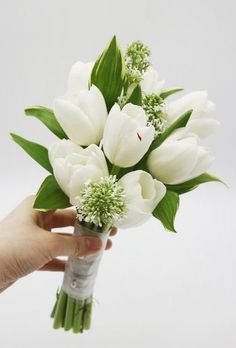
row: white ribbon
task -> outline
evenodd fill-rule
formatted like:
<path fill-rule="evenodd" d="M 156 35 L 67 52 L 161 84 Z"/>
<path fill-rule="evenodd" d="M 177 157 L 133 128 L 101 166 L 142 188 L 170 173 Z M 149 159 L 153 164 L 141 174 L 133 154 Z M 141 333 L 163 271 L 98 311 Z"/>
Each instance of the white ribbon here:
<path fill-rule="evenodd" d="M 76 222 L 74 230 L 74 235 L 79 236 L 96 236 L 100 238 L 102 242 L 102 248 L 97 252 L 93 254 L 87 256 L 81 257 L 69 257 L 66 266 L 62 288 L 68 295 L 78 300 L 83 300 L 87 299 L 92 296 L 96 278 L 100 262 L 105 248 L 109 233 L 99 233 L 82 226 Z"/>

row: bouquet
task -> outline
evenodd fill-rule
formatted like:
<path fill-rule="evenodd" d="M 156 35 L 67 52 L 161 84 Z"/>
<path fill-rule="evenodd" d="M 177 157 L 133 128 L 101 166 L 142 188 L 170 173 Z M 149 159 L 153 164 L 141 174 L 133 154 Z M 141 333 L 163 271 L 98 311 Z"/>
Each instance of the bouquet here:
<path fill-rule="evenodd" d="M 215 106 L 208 98 L 207 92 L 203 91 L 192 92 L 176 100 L 168 101 L 167 98 L 176 93 L 181 92 L 182 88 L 164 89 L 165 81 L 159 79 L 158 73 L 151 65 L 149 48 L 140 41 L 132 42 L 123 54 L 115 36 L 94 63 L 77 62 L 70 71 L 66 94 L 55 99 L 53 110 L 42 106 L 31 107 L 25 110 L 26 115 L 36 117 L 58 138 L 48 148 L 11 133 L 13 140 L 18 144 L 35 160 L 50 173 L 39 188 L 34 204 L 34 209 L 45 211 L 74 206 L 77 211 L 77 219 L 74 230 L 74 235 L 93 235 L 101 237 L 103 247 L 99 252 L 85 257 L 70 257 L 67 262 L 63 283 L 56 300 L 52 313 L 54 329 L 62 328 L 78 333 L 90 328 L 93 299 L 93 291 L 100 260 L 112 227 L 129 228 L 143 224 L 152 216 L 160 221 L 166 230 L 176 232 L 174 221 L 179 204 L 179 197 L 204 183 L 221 180 L 206 172 L 214 159 L 207 149 L 200 145 L 200 140 L 214 131 L 220 124 L 212 116 Z"/>

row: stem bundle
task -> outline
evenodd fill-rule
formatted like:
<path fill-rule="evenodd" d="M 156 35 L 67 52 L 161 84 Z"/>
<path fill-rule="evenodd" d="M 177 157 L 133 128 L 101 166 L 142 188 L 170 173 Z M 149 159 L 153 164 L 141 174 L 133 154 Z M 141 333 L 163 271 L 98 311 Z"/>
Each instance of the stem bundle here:
<path fill-rule="evenodd" d="M 57 295 L 57 299 L 52 312 L 50 316 L 54 319 L 53 324 L 54 329 L 64 328 L 65 332 L 71 330 L 75 333 L 81 333 L 85 330 L 89 330 L 91 325 L 92 301 L 92 297 L 85 300 L 77 300 L 68 295 L 61 289 L 59 294 Z"/>

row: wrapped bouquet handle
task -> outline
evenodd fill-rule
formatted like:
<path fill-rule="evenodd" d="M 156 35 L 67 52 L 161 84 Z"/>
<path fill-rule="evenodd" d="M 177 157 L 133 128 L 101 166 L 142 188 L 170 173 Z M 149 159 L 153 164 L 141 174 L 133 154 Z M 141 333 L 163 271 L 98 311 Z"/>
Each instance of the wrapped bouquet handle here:
<path fill-rule="evenodd" d="M 90 328 L 92 308 L 93 298 L 93 293 L 95 282 L 99 267 L 109 234 L 109 232 L 102 233 L 84 226 L 76 221 L 74 229 L 74 235 L 79 236 L 95 236 L 100 238 L 102 242 L 102 248 L 97 252 L 90 255 L 79 257 L 69 257 L 66 265 L 62 287 L 59 293 L 51 315 L 54 319 L 53 327 L 57 329 L 63 326 L 66 331 L 72 329 L 74 333 L 81 332 Z"/>

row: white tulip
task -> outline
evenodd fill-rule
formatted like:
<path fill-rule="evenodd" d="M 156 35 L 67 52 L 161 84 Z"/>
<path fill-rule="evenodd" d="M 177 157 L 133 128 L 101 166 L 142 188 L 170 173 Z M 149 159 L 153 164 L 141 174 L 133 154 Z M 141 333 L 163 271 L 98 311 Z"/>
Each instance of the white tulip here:
<path fill-rule="evenodd" d="M 168 122 L 170 124 L 172 123 L 185 112 L 193 108 L 193 112 L 187 125 L 188 130 L 196 134 L 201 138 L 205 138 L 206 137 L 215 131 L 215 129 L 219 126 L 219 122 L 213 118 L 213 113 L 215 109 L 215 105 L 212 101 L 208 100 L 208 95 L 207 91 L 197 91 L 188 94 L 176 100 L 169 102 L 166 106 L 166 110 Z"/>
<path fill-rule="evenodd" d="M 75 144 L 70 140 L 64 140 L 60 140 L 49 147 L 49 159 L 52 166 L 54 175 L 59 185 L 69 198 L 72 205 L 76 205 L 81 189 L 85 183 L 96 180 L 104 176 L 108 176 L 108 171 L 105 157 L 101 149 L 97 145 L 93 144 L 84 149 L 81 147 Z"/>
<path fill-rule="evenodd" d="M 127 212 L 125 217 L 120 220 L 116 221 L 116 226 L 123 228 L 135 227 L 144 223 L 150 218 L 152 213 L 155 208 L 165 195 L 166 191 L 166 187 L 159 181 L 153 179 L 151 175 L 144 171 L 139 170 L 137 171 L 131 172 L 122 177 L 119 182 L 123 187 L 125 191 L 125 199 Z"/>
<path fill-rule="evenodd" d="M 112 108 L 108 116 L 104 131 L 103 144 L 104 152 L 111 163 L 119 167 L 129 167 L 135 165 L 144 155 L 147 151 L 154 138 L 155 130 L 153 126 L 147 126 L 147 117 L 143 109 L 139 106 L 130 103 L 125 105 L 123 109 L 121 110 L 117 103 Z"/>
<path fill-rule="evenodd" d="M 89 83 L 92 70 L 94 64 L 93 62 L 85 63 L 79 61 L 73 65 L 71 69 L 69 74 L 68 85 L 68 92 L 74 94 L 75 94 L 82 90 L 88 90 L 89 88 Z"/>
<path fill-rule="evenodd" d="M 151 152 L 147 160 L 147 164 L 151 174 L 156 178 L 166 184 L 179 184 L 194 178 L 206 172 L 212 163 L 213 158 L 205 148 L 199 145 L 199 139 L 195 134 L 187 133 L 187 129 L 183 128 L 177 130 L 170 136 L 157 148 Z"/>
<path fill-rule="evenodd" d="M 67 93 L 64 97 L 57 98 L 55 101 L 54 108 L 56 118 L 67 135 L 75 144 L 86 146 L 93 143 L 97 144 L 101 140 L 105 123 L 107 118 L 107 111 L 105 101 L 102 94 L 98 88 L 93 85 L 90 90 L 84 90 L 80 91 L 76 94 Z"/>
<path fill-rule="evenodd" d="M 159 75 L 157 71 L 154 68 L 150 66 L 144 74 L 143 73 L 141 84 L 141 88 L 145 95 L 154 94 L 152 93 L 159 95 L 161 92 L 165 83 L 165 81 L 159 79 Z"/>

